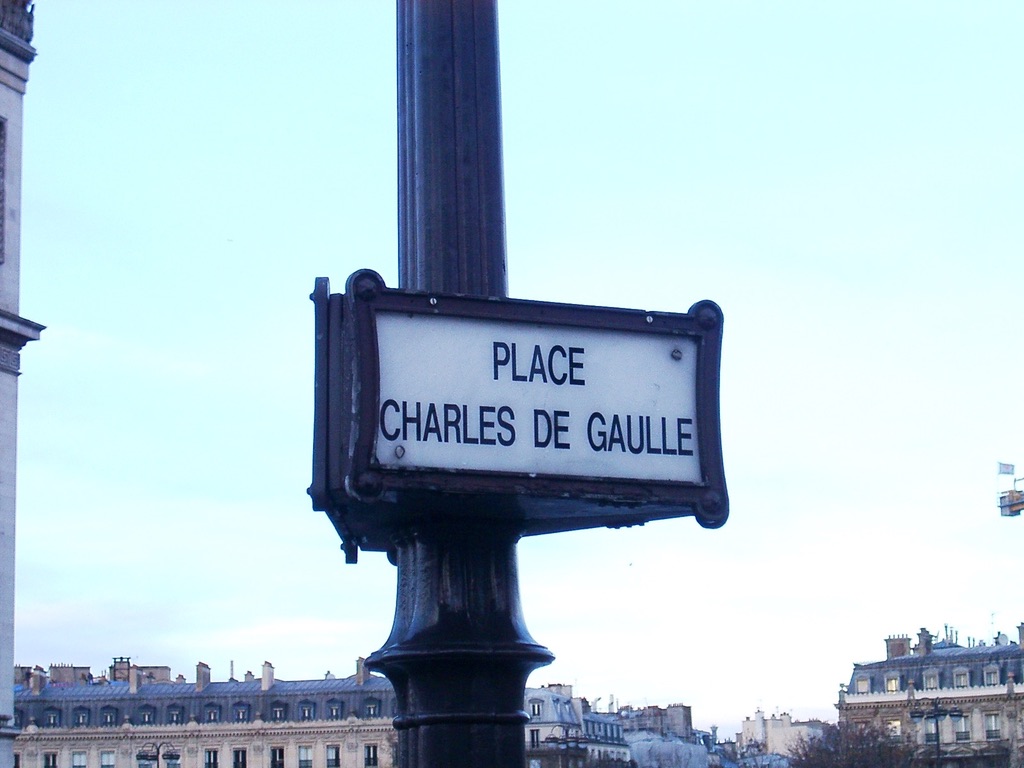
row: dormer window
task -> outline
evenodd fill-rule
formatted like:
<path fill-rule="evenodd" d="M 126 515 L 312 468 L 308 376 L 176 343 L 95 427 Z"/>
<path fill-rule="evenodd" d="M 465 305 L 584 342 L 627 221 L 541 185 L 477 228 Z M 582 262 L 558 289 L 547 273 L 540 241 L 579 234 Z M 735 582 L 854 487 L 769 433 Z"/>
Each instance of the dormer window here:
<path fill-rule="evenodd" d="M 542 713 L 543 703 L 541 700 L 530 700 L 530 717 L 540 717 Z"/>
<path fill-rule="evenodd" d="M 998 667 L 987 667 L 984 671 L 984 684 L 987 686 L 992 686 L 999 685 L 1000 680 L 1000 676 Z"/>
<path fill-rule="evenodd" d="M 923 678 L 923 686 L 925 690 L 937 690 L 939 687 L 939 674 L 937 670 L 925 671 Z"/>
<path fill-rule="evenodd" d="M 955 688 L 965 688 L 970 686 L 970 674 L 968 670 L 964 669 L 956 669 L 953 673 L 953 684 Z"/>
<path fill-rule="evenodd" d="M 855 680 L 855 692 L 858 694 L 865 694 L 870 692 L 870 679 L 866 677 L 860 677 Z"/>
<path fill-rule="evenodd" d="M 885 680 L 885 688 L 887 693 L 896 693 L 900 691 L 900 679 L 898 675 L 888 675 Z"/>

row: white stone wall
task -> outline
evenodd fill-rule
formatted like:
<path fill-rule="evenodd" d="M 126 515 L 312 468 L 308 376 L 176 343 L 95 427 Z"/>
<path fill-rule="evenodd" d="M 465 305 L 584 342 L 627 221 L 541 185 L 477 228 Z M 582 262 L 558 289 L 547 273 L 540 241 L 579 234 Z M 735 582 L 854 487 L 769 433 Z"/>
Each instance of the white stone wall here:
<path fill-rule="evenodd" d="M 56 753 L 59 768 L 72 766 L 72 753 L 85 752 L 87 768 L 100 768 L 102 752 L 115 752 L 115 768 L 137 768 L 136 754 L 140 751 L 148 751 L 158 744 L 166 744 L 180 753 L 180 768 L 204 768 L 206 750 L 217 750 L 219 768 L 232 768 L 233 750 L 246 749 L 246 768 L 270 768 L 271 748 L 283 748 L 286 768 L 297 767 L 299 746 L 311 746 L 312 768 L 327 768 L 327 746 L 340 746 L 341 768 L 364 768 L 364 750 L 367 745 L 377 745 L 378 768 L 395 768 L 397 761 L 394 753 L 397 737 L 390 718 L 352 719 L 273 723 L 268 722 L 203 724 L 192 722 L 182 726 L 126 726 L 110 728 L 40 728 L 34 725 L 27 726 L 16 740 L 14 751 L 19 755 L 21 768 L 43 768 L 45 753 Z"/>
<path fill-rule="evenodd" d="M 1 351 L 6 365 L 0 367 L 0 716 L 13 716 L 13 667 L 15 576 L 15 497 L 17 422 L 17 375 L 5 369 L 11 367 L 11 361 L 17 361 L 17 350 L 5 349 Z M 0 265 L 0 309 L 15 315 L 19 312 L 22 124 L 22 100 L 28 76 L 28 64 L 5 50 L 0 50 L 0 119 L 3 123 L 3 208 L 0 213 L 3 219 L 2 261 Z M 13 766 L 12 741 L 9 737 L 0 738 L 0 766 Z"/>

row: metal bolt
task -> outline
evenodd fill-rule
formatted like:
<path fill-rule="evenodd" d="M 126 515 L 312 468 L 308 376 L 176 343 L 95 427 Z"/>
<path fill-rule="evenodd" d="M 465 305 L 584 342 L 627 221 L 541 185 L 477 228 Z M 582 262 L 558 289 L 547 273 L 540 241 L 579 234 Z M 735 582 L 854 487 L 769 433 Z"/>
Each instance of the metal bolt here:
<path fill-rule="evenodd" d="M 395 449 L 395 456 L 399 459 L 403 458 L 405 454 L 405 449 L 403 445 L 398 445 Z"/>
<path fill-rule="evenodd" d="M 683 356 L 682 351 L 678 348 L 674 348 L 671 353 L 671 358 L 677 361 L 681 360 Z"/>
<path fill-rule="evenodd" d="M 428 300 L 431 306 L 435 306 L 437 305 L 437 301 L 436 297 L 432 297 Z"/>
<path fill-rule="evenodd" d="M 653 317 L 649 315 L 647 315 L 646 318 L 646 322 L 649 324 L 653 323 Z"/>

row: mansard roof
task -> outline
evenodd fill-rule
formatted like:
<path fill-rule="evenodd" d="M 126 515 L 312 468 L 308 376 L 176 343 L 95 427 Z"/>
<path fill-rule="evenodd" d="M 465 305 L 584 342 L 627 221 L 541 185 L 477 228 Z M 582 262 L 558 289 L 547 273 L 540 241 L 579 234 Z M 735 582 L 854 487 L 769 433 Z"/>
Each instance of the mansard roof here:
<path fill-rule="evenodd" d="M 1024 649 L 1016 643 L 1004 645 L 979 645 L 968 647 L 945 641 L 935 644 L 929 653 L 922 655 L 915 654 L 895 657 L 875 662 L 855 663 L 855 670 L 867 670 L 897 668 L 901 669 L 914 667 L 941 666 L 946 664 L 997 661 L 1001 660 L 1024 658 Z"/>
<path fill-rule="evenodd" d="M 367 675 L 361 685 L 355 676 L 346 678 L 291 681 L 276 680 L 266 691 L 262 690 L 262 680 L 211 682 L 198 691 L 195 683 L 177 683 L 171 682 L 143 683 L 138 686 L 137 693 L 131 693 L 129 683 L 119 681 L 90 684 L 69 684 L 49 683 L 37 694 L 33 694 L 26 685 L 15 685 L 16 701 L 48 701 L 61 702 L 82 700 L 155 699 L 181 699 L 201 698 L 205 700 L 223 697 L 251 697 L 261 695 L 286 697 L 324 695 L 360 692 L 368 693 L 377 692 L 388 694 L 392 692 L 391 684 L 385 678 L 375 675 Z"/>

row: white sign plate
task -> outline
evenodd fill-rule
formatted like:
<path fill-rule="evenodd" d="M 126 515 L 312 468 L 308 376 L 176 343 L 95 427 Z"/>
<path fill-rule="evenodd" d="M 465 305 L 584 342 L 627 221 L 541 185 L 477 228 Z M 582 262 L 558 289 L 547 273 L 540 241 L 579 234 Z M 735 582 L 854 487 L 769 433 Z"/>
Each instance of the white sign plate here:
<path fill-rule="evenodd" d="M 694 337 L 433 315 L 380 311 L 376 315 L 380 384 L 375 457 L 387 469 L 437 469 L 697 483 L 702 482 L 696 419 L 697 343 Z"/>

